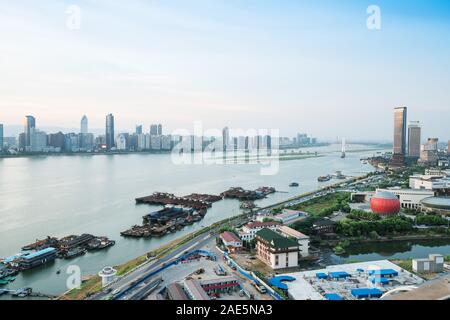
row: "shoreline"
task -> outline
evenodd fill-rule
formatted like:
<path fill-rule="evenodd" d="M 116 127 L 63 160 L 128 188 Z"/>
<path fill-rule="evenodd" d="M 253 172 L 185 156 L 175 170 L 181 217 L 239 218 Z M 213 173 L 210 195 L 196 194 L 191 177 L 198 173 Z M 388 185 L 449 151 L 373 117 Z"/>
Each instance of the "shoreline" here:
<path fill-rule="evenodd" d="M 229 224 L 236 220 L 239 220 L 243 218 L 247 219 L 249 217 L 249 213 L 241 213 L 241 214 L 217 222 L 209 226 L 207 226 L 199 230 L 176 239 L 145 254 L 123 263 L 117 266 L 113 266 L 118 270 L 121 270 L 132 264 L 132 267 L 120 276 L 124 276 L 152 261 L 156 259 L 161 259 L 172 251 L 177 249 L 187 241 L 199 235 L 204 234 L 225 224 Z M 91 275 L 83 287 L 83 283 L 81 289 L 74 289 L 61 294 L 57 299 L 70 299 L 70 295 L 76 294 L 76 297 L 84 299 L 101 290 L 98 286 L 102 279 L 95 275 Z M 323 188 L 304 193 L 289 199 L 261 208 L 258 208 L 258 211 L 263 210 L 268 210 L 277 208 L 295 200 L 301 199 L 324 189 Z M 331 188 L 339 186 L 343 184 L 367 178 L 372 173 L 368 173 L 357 177 L 353 177 L 328 186 L 323 186 L 326 188 Z M 155 252 L 158 252 L 157 258 L 151 254 Z M 99 290 L 92 292 L 89 291 L 96 287 Z M 152 256 L 152 260 L 149 260 L 148 256 Z M 140 261 L 140 263 L 134 265 L 134 263 Z M 85 297 L 80 297 L 80 295 Z"/>

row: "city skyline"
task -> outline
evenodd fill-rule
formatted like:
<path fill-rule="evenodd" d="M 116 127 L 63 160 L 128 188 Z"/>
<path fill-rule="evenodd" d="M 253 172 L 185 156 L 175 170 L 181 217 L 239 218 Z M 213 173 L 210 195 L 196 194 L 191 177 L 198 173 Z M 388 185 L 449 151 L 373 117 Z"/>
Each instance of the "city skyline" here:
<path fill-rule="evenodd" d="M 448 25 L 448 17 L 448 3 L 444 1 L 429 1 L 426 6 L 418 1 L 399 2 L 379 1 L 383 23 L 380 31 L 367 30 L 367 5 L 322 1 L 306 4 L 288 0 L 283 7 L 277 7 L 275 1 L 242 3 L 218 1 L 199 1 L 188 6 L 173 0 L 162 3 L 128 2 L 125 8 L 119 1 L 79 2 L 82 20 L 80 30 L 70 30 L 66 25 L 68 2 L 49 1 L 38 6 L 30 1 L 5 4 L 0 12 L 5 37 L 0 46 L 0 57 L 9 64 L 3 67 L 0 77 L 2 83 L 0 108 L 5 129 L 10 125 L 19 125 L 23 114 L 35 114 L 43 127 L 57 124 L 67 128 L 78 128 L 79 114 L 88 114 L 91 128 L 103 128 L 104 114 L 113 113 L 117 118 L 116 129 L 132 132 L 138 118 L 143 123 L 166 122 L 166 129 L 189 128 L 194 121 L 201 120 L 210 128 L 232 127 L 281 128 L 286 135 L 294 136 L 299 128 L 323 139 L 333 139 L 337 136 L 351 138 L 391 140 L 390 123 L 384 120 L 390 117 L 392 105 L 408 105 L 427 128 L 423 135 L 444 137 L 447 133 L 444 124 L 450 122 L 448 110 L 450 99 L 448 94 L 450 46 L 443 41 Z"/>

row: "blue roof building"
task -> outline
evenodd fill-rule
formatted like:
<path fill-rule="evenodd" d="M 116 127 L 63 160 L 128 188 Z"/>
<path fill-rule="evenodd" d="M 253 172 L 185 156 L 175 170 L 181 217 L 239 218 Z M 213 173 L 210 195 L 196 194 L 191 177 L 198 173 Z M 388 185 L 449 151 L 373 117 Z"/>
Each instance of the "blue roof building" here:
<path fill-rule="evenodd" d="M 358 289 L 353 289 L 351 290 L 351 294 L 358 299 L 371 298 L 379 298 L 383 295 L 383 291 L 380 290 L 375 288 L 356 288 Z"/>

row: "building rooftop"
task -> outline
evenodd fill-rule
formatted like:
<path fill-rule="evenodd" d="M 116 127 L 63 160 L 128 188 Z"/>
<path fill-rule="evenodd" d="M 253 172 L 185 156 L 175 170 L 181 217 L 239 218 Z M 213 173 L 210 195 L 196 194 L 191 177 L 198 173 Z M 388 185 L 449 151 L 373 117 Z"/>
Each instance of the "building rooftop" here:
<path fill-rule="evenodd" d="M 280 226 L 281 224 L 281 223 L 277 221 L 261 222 L 260 222 L 256 221 L 258 222 L 253 222 L 246 225 L 245 226 L 246 228 L 251 229 L 266 228 L 264 227 Z"/>
<path fill-rule="evenodd" d="M 423 199 L 421 202 L 423 205 L 434 208 L 439 209 L 445 209 L 450 210 L 450 197 L 428 197 L 430 198 Z"/>
<path fill-rule="evenodd" d="M 281 226 L 279 229 L 279 231 L 289 236 L 293 237 L 297 239 L 309 239 L 309 236 L 305 235 L 302 233 L 298 231 L 287 226 Z"/>
<path fill-rule="evenodd" d="M 237 242 L 241 242 L 241 240 L 233 233 L 228 231 L 223 233 L 219 236 L 225 241 L 228 242 L 233 242 L 231 241 Z"/>
<path fill-rule="evenodd" d="M 288 238 L 284 237 L 278 233 L 273 231 L 269 229 L 263 229 L 259 231 L 258 231 L 256 235 L 261 238 L 270 243 L 272 247 L 276 248 L 277 249 L 283 249 L 293 247 L 298 247 L 298 243 L 295 241 Z"/>

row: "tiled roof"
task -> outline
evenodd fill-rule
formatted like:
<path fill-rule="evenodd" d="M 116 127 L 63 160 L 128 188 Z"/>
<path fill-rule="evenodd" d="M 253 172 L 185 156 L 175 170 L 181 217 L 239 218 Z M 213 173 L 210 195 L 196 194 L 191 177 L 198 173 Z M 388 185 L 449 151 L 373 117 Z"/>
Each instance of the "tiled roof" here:
<path fill-rule="evenodd" d="M 277 249 L 283 249 L 293 247 L 298 247 L 298 243 L 295 241 L 285 237 L 269 229 L 262 229 L 256 233 L 257 236 L 263 239 L 271 244 L 271 246 Z"/>

